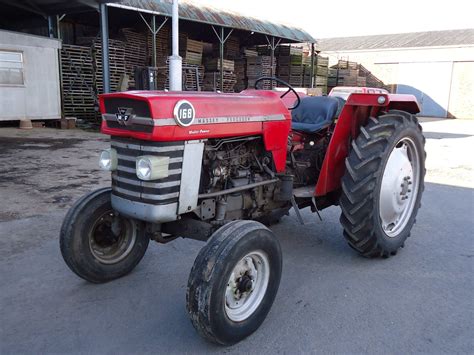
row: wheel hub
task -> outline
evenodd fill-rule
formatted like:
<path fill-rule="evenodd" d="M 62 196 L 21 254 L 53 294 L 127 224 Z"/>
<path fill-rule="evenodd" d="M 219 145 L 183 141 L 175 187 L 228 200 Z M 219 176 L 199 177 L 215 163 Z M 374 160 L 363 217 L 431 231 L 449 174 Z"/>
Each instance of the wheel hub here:
<path fill-rule="evenodd" d="M 398 143 L 391 153 L 385 167 L 381 185 L 379 207 L 380 217 L 384 231 L 389 237 L 394 237 L 400 233 L 407 223 L 411 215 L 417 195 L 417 190 L 412 187 L 417 187 L 419 178 L 418 155 L 415 144 L 411 139 L 405 138 Z"/>
<path fill-rule="evenodd" d="M 129 254 L 133 247 L 136 240 L 136 226 L 131 220 L 125 219 L 115 215 L 112 211 L 108 211 L 99 217 L 91 228 L 89 236 L 89 245 L 92 255 L 100 262 L 104 264 L 114 264 L 124 259 Z"/>
<path fill-rule="evenodd" d="M 227 316 L 233 321 L 242 321 L 246 319 L 257 309 L 265 294 L 269 279 L 269 264 L 268 257 L 263 252 L 259 251 L 248 254 L 238 262 L 232 271 L 226 287 L 225 296 L 225 308 Z"/>

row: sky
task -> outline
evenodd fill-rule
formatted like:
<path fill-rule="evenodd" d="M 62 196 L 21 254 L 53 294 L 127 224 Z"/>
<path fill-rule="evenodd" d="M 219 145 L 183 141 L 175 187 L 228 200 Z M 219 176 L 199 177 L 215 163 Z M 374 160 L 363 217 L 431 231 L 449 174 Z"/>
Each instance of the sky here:
<path fill-rule="evenodd" d="M 264 20 L 292 25 L 303 29 L 316 38 L 340 37 L 425 31 L 474 28 L 474 0 L 400 0 L 390 1 L 358 0 L 328 0 L 324 1 L 318 0 L 214 0 L 187 0 L 196 3 L 226 9 Z"/>

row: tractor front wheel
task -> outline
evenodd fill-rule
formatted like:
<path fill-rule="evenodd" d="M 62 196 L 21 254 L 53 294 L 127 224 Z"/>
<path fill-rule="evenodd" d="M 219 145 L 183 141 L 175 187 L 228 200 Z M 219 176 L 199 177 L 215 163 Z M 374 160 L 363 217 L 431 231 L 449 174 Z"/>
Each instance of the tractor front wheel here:
<path fill-rule="evenodd" d="M 342 212 L 340 219 L 344 229 L 344 235 L 351 247 L 366 257 L 387 257 L 395 254 L 409 236 L 415 220 L 424 187 L 425 163 L 424 138 L 416 117 L 404 111 L 393 110 L 376 118 L 370 118 L 367 124 L 361 127 L 360 135 L 352 143 L 352 148 L 346 160 L 346 172 L 342 180 L 342 195 L 340 201 Z"/>
<path fill-rule="evenodd" d="M 274 301 L 280 282 L 282 266 L 281 248 L 278 241 L 272 232 L 262 224 L 254 221 L 234 221 L 223 226 L 215 232 L 197 256 L 189 277 L 187 295 L 187 308 L 192 324 L 201 336 L 207 340 L 222 345 L 230 345 L 238 342 L 251 334 L 262 324 Z"/>
<path fill-rule="evenodd" d="M 104 188 L 92 192 L 84 196 L 73 205 L 67 214 L 63 222 L 60 233 L 60 247 L 62 255 L 66 263 L 72 271 L 82 278 L 90 282 L 97 283 L 106 282 L 128 274 L 137 265 L 144 255 L 150 241 L 143 229 L 139 227 L 138 222 L 120 215 L 113 210 L 111 204 L 111 188 Z"/>

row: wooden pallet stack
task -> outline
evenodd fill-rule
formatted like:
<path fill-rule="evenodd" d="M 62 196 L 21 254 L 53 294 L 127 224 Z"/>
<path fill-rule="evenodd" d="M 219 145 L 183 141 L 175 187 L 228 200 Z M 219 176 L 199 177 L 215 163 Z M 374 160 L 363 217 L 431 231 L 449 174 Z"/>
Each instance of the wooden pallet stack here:
<path fill-rule="evenodd" d="M 203 87 L 205 91 L 216 91 L 221 89 L 220 81 L 220 73 L 221 69 L 220 64 L 220 58 L 206 58 L 204 62 L 205 71 L 204 78 Z M 234 92 L 234 87 L 237 81 L 236 76 L 234 72 L 235 66 L 234 60 L 224 59 L 222 67 L 224 80 L 223 81 L 223 88 L 224 92 Z"/>
<path fill-rule="evenodd" d="M 170 49 L 170 35 L 171 31 L 168 23 L 167 22 L 160 30 L 156 35 L 156 60 L 157 66 L 161 66 L 165 64 L 171 52 Z M 150 31 L 147 31 L 147 56 L 148 60 L 147 61 L 148 65 L 152 65 L 153 48 L 152 47 L 152 35 Z"/>
<path fill-rule="evenodd" d="M 253 88 L 257 79 L 264 76 L 272 76 L 272 66 L 273 68 L 273 73 L 275 73 L 276 65 L 276 59 L 274 58 L 273 64 L 271 61 L 271 56 L 263 56 L 248 57 L 246 63 L 246 74 L 248 86 L 251 88 Z M 271 90 L 275 85 L 275 81 L 265 80 L 260 84 L 259 83 L 259 88 L 267 90 Z"/>
<path fill-rule="evenodd" d="M 110 85 L 110 90 L 113 92 L 119 90 L 119 86 L 123 75 L 126 73 L 125 60 L 125 49 L 126 45 L 124 41 L 112 39 L 109 39 L 109 63 Z M 97 91 L 99 94 L 103 93 L 102 64 L 102 55 L 101 40 L 100 35 L 96 37 L 80 37 L 77 41 L 78 43 L 90 46 L 92 49 L 92 55 L 94 68 L 95 84 Z"/>
<path fill-rule="evenodd" d="M 240 92 L 245 89 L 249 86 L 247 74 L 247 58 L 254 58 L 258 56 L 257 50 L 255 49 L 246 48 L 241 51 L 240 55 L 234 62 L 235 69 L 234 72 L 236 76 L 235 92 Z"/>
<path fill-rule="evenodd" d="M 204 77 L 203 87 L 205 91 L 217 91 L 221 89 L 220 80 L 220 72 L 205 72 Z M 234 73 L 229 71 L 224 71 L 223 92 L 234 92 L 234 88 L 236 81 L 236 77 Z"/>
<path fill-rule="evenodd" d="M 179 51 L 180 55 L 184 61 L 188 64 L 193 65 L 202 65 L 203 46 L 203 42 L 189 39 L 186 34 L 180 34 Z"/>
<path fill-rule="evenodd" d="M 146 33 L 137 31 L 131 28 L 125 28 L 121 31 L 125 41 L 125 67 L 126 73 L 129 78 L 129 89 L 134 89 L 135 87 L 134 72 L 136 67 L 142 67 L 148 65 L 147 46 L 147 38 Z"/>
<path fill-rule="evenodd" d="M 314 76 L 314 69 L 312 72 L 311 67 L 311 56 L 304 52 L 302 60 L 303 72 L 303 87 L 310 87 L 311 85 L 311 74 L 313 73 Z"/>
<path fill-rule="evenodd" d="M 183 61 L 182 66 L 182 87 L 184 91 L 203 91 L 204 70 L 204 66 L 200 65 L 193 64 L 189 64 L 185 61 Z M 157 67 L 157 90 L 169 90 L 169 64 L 168 60 L 162 65 Z"/>
<path fill-rule="evenodd" d="M 234 62 L 234 73 L 236 76 L 236 83 L 234 87 L 235 92 L 240 92 L 245 89 L 247 88 L 248 82 L 246 76 L 246 65 L 247 61 L 245 57 L 237 58 Z"/>
<path fill-rule="evenodd" d="M 95 111 L 94 107 L 96 95 L 94 83 L 94 76 L 91 52 L 91 48 L 86 46 L 80 46 L 63 44 L 61 51 L 61 60 L 62 68 L 61 75 L 63 94 L 63 99 L 64 115 L 81 119 L 86 119 L 90 120 L 95 118 Z"/>
<path fill-rule="evenodd" d="M 120 91 L 120 81 L 124 73 L 126 73 L 125 62 L 125 42 L 116 40 L 109 39 L 109 64 L 110 86 L 111 92 Z M 103 82 L 102 59 L 102 48 L 101 48 L 100 39 L 93 43 L 95 51 L 95 60 L 96 66 L 95 75 L 96 85 L 98 93 L 103 93 Z"/>
<path fill-rule="evenodd" d="M 315 59 L 315 66 L 316 64 L 315 73 L 315 79 L 314 86 L 317 88 L 321 88 L 322 94 L 325 95 L 328 93 L 328 74 L 329 58 L 318 55 L 317 55 Z"/>
<path fill-rule="evenodd" d="M 379 79 L 374 75 L 371 73 L 369 73 L 366 77 L 366 85 L 367 87 L 386 88 L 384 82 Z"/>
<path fill-rule="evenodd" d="M 299 47 L 291 46 L 286 46 L 282 45 L 282 46 L 277 47 L 276 51 L 277 57 L 277 76 L 281 79 L 287 82 L 291 85 L 295 87 L 301 87 L 303 84 L 303 76 L 304 72 L 303 61 L 303 48 Z"/>
<path fill-rule="evenodd" d="M 240 57 L 240 41 L 238 37 L 236 36 L 231 35 L 227 40 L 224 45 L 224 59 L 227 59 L 234 60 Z M 214 44 L 212 48 L 212 57 L 220 58 L 220 45 L 218 44 Z"/>
<path fill-rule="evenodd" d="M 339 60 L 337 64 L 331 67 L 329 70 L 328 86 L 332 88 L 336 86 L 357 86 L 362 87 L 364 86 L 382 88 L 384 87 L 384 83 L 376 77 L 367 69 L 358 63 L 345 60 Z"/>

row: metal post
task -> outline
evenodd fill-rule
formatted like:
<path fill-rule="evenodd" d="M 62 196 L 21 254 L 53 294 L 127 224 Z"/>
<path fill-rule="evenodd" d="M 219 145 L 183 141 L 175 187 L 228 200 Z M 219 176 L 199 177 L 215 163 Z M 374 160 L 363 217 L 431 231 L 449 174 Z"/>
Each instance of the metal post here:
<path fill-rule="evenodd" d="M 65 118 L 64 111 L 64 93 L 62 75 L 62 65 L 61 50 L 59 50 L 58 53 L 59 73 L 60 88 L 61 106 L 61 118 Z M 61 39 L 60 22 L 64 17 L 65 15 L 64 13 L 62 16 L 56 15 L 56 19 L 57 37 L 59 39 Z"/>
<path fill-rule="evenodd" d="M 54 33 L 53 16 L 49 15 L 47 18 L 48 24 L 48 36 L 51 38 L 55 38 Z"/>
<path fill-rule="evenodd" d="M 102 44 L 102 67 L 103 75 L 102 73 L 103 81 L 103 89 L 104 93 L 110 93 L 110 83 L 109 60 L 109 50 L 108 41 L 109 37 L 108 28 L 108 11 L 106 3 L 100 3 L 99 7 L 100 11 L 101 38 Z"/>
<path fill-rule="evenodd" d="M 271 77 L 273 77 L 275 76 L 273 63 L 274 61 L 275 43 L 275 38 L 273 35 L 271 38 L 271 43 L 270 47 L 271 53 L 270 51 L 271 57 L 271 64 L 270 62 L 271 68 Z"/>
<path fill-rule="evenodd" d="M 156 16 L 154 15 L 152 15 L 152 56 L 153 54 L 152 61 L 152 66 L 155 67 L 157 66 L 156 59 L 157 54 L 156 41 Z"/>
<path fill-rule="evenodd" d="M 224 52 L 224 43 L 225 45 L 224 38 L 224 27 L 221 27 L 220 36 L 221 37 L 220 44 L 220 91 L 223 92 L 224 92 L 224 74 L 223 70 Z"/>
<path fill-rule="evenodd" d="M 311 62 L 310 79 L 310 87 L 313 88 L 314 88 L 314 68 L 315 64 L 314 51 L 314 43 L 311 43 Z"/>
<path fill-rule="evenodd" d="M 182 59 L 179 55 L 179 21 L 178 0 L 173 0 L 172 15 L 172 54 L 169 59 L 170 90 L 175 91 L 182 91 Z"/>

